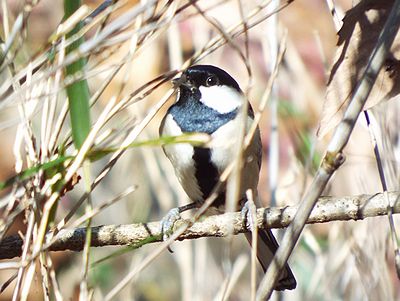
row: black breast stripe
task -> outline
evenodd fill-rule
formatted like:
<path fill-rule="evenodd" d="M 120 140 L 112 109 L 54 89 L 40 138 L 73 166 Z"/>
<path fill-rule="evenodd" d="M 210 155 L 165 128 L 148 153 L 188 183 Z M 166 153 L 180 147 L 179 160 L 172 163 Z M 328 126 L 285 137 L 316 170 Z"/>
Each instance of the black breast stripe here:
<path fill-rule="evenodd" d="M 219 176 L 218 171 L 214 164 L 211 161 L 211 150 L 207 148 L 203 148 L 195 147 L 194 150 L 193 158 L 195 165 L 196 170 L 195 175 L 201 190 L 204 200 L 209 196 L 211 192 L 218 180 Z"/>
<path fill-rule="evenodd" d="M 196 179 L 198 180 L 198 184 L 203 195 L 203 200 L 209 197 L 216 184 L 218 183 L 219 177 L 219 173 L 215 165 L 211 161 L 211 150 L 207 148 L 203 148 L 195 147 L 193 157 L 195 164 L 196 171 L 195 172 Z M 214 201 L 213 206 L 219 206 L 225 203 L 225 192 L 221 192 L 216 200 Z"/>

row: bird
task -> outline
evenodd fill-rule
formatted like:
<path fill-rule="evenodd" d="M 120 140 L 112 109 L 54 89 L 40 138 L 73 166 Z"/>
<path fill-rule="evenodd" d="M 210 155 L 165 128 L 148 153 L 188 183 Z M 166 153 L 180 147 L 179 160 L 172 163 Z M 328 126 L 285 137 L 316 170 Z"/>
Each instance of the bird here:
<path fill-rule="evenodd" d="M 180 218 L 180 212 L 200 207 L 210 195 L 218 182 L 221 174 L 225 169 L 235 158 L 236 151 L 234 145 L 242 119 L 237 118 L 242 106 L 247 100 L 235 79 L 221 68 L 211 65 L 193 65 L 184 70 L 180 77 L 173 79 L 173 84 L 177 91 L 176 102 L 170 106 L 161 122 L 159 130 L 160 136 L 177 136 L 187 133 L 204 133 L 210 135 L 213 143 L 205 147 L 194 146 L 188 143 L 169 144 L 163 146 L 164 153 L 173 165 L 176 176 L 191 202 L 187 205 L 172 209 L 162 221 L 161 225 L 162 231 L 173 227 L 173 222 Z M 246 190 L 251 189 L 256 195 L 261 164 L 262 148 L 259 128 L 257 128 L 249 145 L 244 151 L 244 156 L 239 199 L 239 206 L 243 207 L 246 203 Z M 257 252 L 257 258 L 265 272 L 278 248 L 278 244 L 270 229 L 260 229 L 258 233 Z M 274 287 L 275 290 L 294 289 L 297 284 L 296 280 L 288 264 L 286 264 Z M 226 187 L 222 187 L 211 206 L 220 212 L 224 209 Z M 249 102 L 248 104 L 246 129 L 254 122 L 254 112 Z M 251 245 L 251 233 L 245 233 L 246 237 Z"/>

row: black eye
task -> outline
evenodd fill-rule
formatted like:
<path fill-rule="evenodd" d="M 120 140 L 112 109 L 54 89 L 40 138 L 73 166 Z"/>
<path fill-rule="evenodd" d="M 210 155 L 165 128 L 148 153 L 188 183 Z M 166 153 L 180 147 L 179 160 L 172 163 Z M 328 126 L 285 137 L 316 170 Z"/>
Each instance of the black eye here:
<path fill-rule="evenodd" d="M 206 80 L 206 86 L 208 87 L 218 85 L 219 82 L 217 77 L 213 75 L 209 76 Z"/>

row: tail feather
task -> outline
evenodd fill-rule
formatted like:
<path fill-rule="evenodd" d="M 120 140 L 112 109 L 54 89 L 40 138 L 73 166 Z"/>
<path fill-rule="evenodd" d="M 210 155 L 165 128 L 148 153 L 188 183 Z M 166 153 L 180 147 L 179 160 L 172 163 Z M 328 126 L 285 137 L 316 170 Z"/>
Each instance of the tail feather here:
<path fill-rule="evenodd" d="M 275 238 L 270 230 L 258 230 L 257 253 L 257 257 L 265 273 L 265 272 L 272 260 L 279 246 Z M 295 289 L 297 284 L 296 280 L 288 264 L 286 264 L 280 276 L 280 277 L 275 285 L 274 289 L 279 291 L 287 289 L 290 290 Z M 245 233 L 246 237 L 251 246 L 252 238 L 252 233 Z"/>

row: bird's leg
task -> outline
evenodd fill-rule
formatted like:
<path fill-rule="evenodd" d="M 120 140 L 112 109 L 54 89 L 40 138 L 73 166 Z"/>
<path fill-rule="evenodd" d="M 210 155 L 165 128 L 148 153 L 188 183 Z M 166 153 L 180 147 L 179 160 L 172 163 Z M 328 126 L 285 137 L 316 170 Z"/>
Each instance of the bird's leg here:
<path fill-rule="evenodd" d="M 163 219 L 161 220 L 160 225 L 160 230 L 163 236 L 163 240 L 166 241 L 172 232 L 174 224 L 177 220 L 181 219 L 180 213 L 181 215 L 181 213 L 198 207 L 198 203 L 194 202 L 182 206 L 171 209 Z"/>
<path fill-rule="evenodd" d="M 253 211 L 254 213 L 256 209 L 256 207 L 253 201 L 247 200 L 244 204 L 241 209 L 241 213 L 242 219 L 243 219 L 247 229 L 252 232 L 253 232 L 256 226 L 256 222 L 254 219 L 255 215 L 254 217 Z"/>

